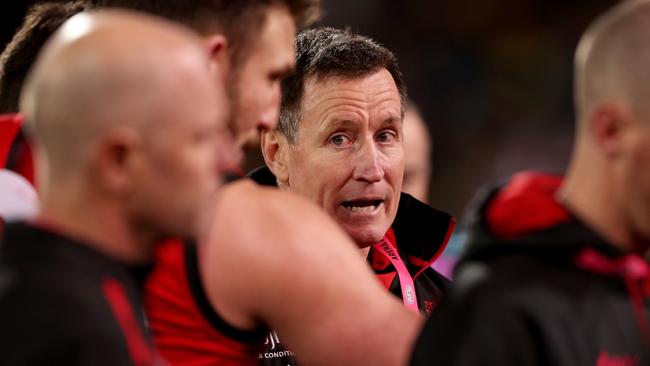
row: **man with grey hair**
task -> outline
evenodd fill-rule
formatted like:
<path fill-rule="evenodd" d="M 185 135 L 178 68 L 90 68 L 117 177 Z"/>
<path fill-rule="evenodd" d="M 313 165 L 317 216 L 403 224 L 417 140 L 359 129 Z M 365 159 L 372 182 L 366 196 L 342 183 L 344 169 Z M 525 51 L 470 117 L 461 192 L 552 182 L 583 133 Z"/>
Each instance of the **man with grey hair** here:
<path fill-rule="evenodd" d="M 296 71 L 282 82 L 283 96 L 279 129 L 262 133 L 262 150 L 268 167 L 257 170 L 251 176 L 259 183 L 272 185 L 305 197 L 319 206 L 342 227 L 354 241 L 385 288 L 398 297 L 408 309 L 425 314 L 431 314 L 449 287 L 449 281 L 430 267 L 445 247 L 455 221 L 449 214 L 435 210 L 405 193 L 401 193 L 404 162 L 402 123 L 406 101 L 406 89 L 395 57 L 392 52 L 371 39 L 348 31 L 325 27 L 300 32 L 296 41 Z M 281 338 L 272 333 L 267 343 L 269 347 L 261 356 L 270 365 L 291 363 L 286 357 L 276 357 Z M 303 245 L 315 246 L 314 242 Z"/>
<path fill-rule="evenodd" d="M 170 235 L 191 236 L 197 235 L 202 204 L 212 195 L 220 183 L 214 171 L 227 156 L 228 119 L 226 91 L 209 79 L 219 71 L 209 67 L 209 56 L 198 36 L 178 25 L 148 16 L 116 11 L 78 14 L 67 21 L 46 44 L 28 77 L 21 96 L 20 107 L 36 149 L 38 182 L 42 205 L 36 221 L 11 223 L 5 229 L 0 257 L 0 351 L 3 365 L 152 365 L 156 360 L 144 321 L 139 286 L 128 267 L 145 265 L 151 260 L 155 243 Z"/>
<path fill-rule="evenodd" d="M 418 340 L 412 365 L 646 365 L 650 363 L 650 301 L 650 267 L 644 256 L 650 246 L 650 111 L 645 100 L 650 93 L 647 61 L 650 56 L 650 0 L 623 1 L 596 20 L 581 38 L 575 57 L 576 138 L 572 161 L 565 178 L 534 173 L 519 173 L 507 185 L 490 191 L 487 198 L 480 202 L 468 245 L 469 250 L 456 273 L 456 286 L 437 317 L 431 319 Z"/>

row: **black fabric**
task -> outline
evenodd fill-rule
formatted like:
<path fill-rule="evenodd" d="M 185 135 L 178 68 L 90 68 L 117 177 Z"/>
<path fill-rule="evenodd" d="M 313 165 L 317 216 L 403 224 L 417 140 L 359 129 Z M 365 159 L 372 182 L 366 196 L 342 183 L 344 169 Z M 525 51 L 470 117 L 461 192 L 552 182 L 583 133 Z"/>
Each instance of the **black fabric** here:
<path fill-rule="evenodd" d="M 401 193 L 400 200 L 396 217 L 392 225 L 400 249 L 404 254 L 418 258 L 425 262 L 429 262 L 443 250 L 447 243 L 450 228 L 455 224 L 455 219 L 448 213 L 437 210 L 405 193 Z"/>
<path fill-rule="evenodd" d="M 116 318 L 110 304 L 102 290 L 102 284 L 108 279 L 120 284 L 127 298 L 141 335 L 148 341 L 139 292 L 128 270 L 125 266 L 104 256 L 78 241 L 31 225 L 17 223 L 6 225 L 3 239 L 0 245 L 0 364 L 8 365 L 133 365 L 124 332 Z"/>
<path fill-rule="evenodd" d="M 580 365 L 650 365 L 648 348 L 643 339 L 640 325 L 634 312 L 627 286 L 622 276 L 596 274 L 575 264 L 576 255 L 584 250 L 593 250 L 608 258 L 618 258 L 625 254 L 601 238 L 567 211 L 568 220 L 549 227 L 536 229 L 516 238 L 496 237 L 486 226 L 485 213 L 498 191 L 491 190 L 484 194 L 485 200 L 476 205 L 466 254 L 456 269 L 454 287 L 437 312 L 429 319 L 415 345 L 411 365 L 477 365 L 555 365 L 559 366 Z M 646 298 L 644 306 L 646 314 L 650 313 L 650 304 Z M 549 192 L 549 199 L 554 200 L 554 192 Z"/>
<path fill-rule="evenodd" d="M 276 178 L 271 171 L 267 166 L 260 166 L 247 174 L 247 176 L 253 180 L 258 184 L 265 186 L 277 187 L 277 182 Z"/>
<path fill-rule="evenodd" d="M 186 242 L 184 246 L 185 265 L 188 282 L 192 296 L 203 316 L 210 324 L 213 327 L 221 333 L 232 339 L 240 342 L 253 344 L 258 343 L 263 340 L 268 330 L 265 328 L 261 328 L 250 331 L 241 330 L 231 325 L 221 318 L 217 312 L 215 311 L 210 303 L 203 287 L 198 266 L 198 256 L 196 243 Z"/>

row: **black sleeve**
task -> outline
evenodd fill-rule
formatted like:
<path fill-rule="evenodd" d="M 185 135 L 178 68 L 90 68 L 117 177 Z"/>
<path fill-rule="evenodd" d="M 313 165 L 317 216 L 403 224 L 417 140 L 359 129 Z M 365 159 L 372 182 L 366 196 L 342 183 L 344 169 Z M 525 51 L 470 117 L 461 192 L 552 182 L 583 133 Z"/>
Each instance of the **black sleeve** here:
<path fill-rule="evenodd" d="M 26 288 L 11 289 L 0 296 L 0 351 L 1 365 L 74 365 L 81 364 L 79 348 L 74 345 L 74 332 L 75 324 L 65 324 L 69 320 L 68 311 L 60 302 L 44 296 L 44 292 L 30 287 Z"/>
<path fill-rule="evenodd" d="M 494 366 L 545 365 L 544 357 L 537 349 L 535 321 L 525 308 L 519 305 L 515 298 L 501 284 L 493 285 L 489 281 L 469 286 L 456 282 L 457 287 L 452 290 L 452 294 L 445 300 L 439 309 L 427 322 L 416 343 L 411 362 L 413 366 L 435 365 L 456 366 Z"/>

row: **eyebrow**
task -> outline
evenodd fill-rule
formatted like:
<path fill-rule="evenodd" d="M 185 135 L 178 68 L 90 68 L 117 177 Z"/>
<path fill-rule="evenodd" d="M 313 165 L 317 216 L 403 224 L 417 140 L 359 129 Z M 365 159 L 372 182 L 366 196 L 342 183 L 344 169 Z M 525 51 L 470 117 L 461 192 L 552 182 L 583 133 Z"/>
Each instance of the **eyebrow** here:
<path fill-rule="evenodd" d="M 325 121 L 326 125 L 326 129 L 333 128 L 351 128 L 355 127 L 359 124 L 351 120 L 346 118 L 339 118 L 335 117 L 332 119 L 326 119 Z"/>
<path fill-rule="evenodd" d="M 331 119 L 328 118 L 322 121 L 319 128 L 318 127 L 319 134 L 330 134 L 338 130 L 348 130 L 357 129 L 358 122 L 357 124 L 351 120 L 346 118 L 341 118 L 335 117 Z"/>
<path fill-rule="evenodd" d="M 396 126 L 400 125 L 403 121 L 404 120 L 400 117 L 396 116 L 389 116 L 389 117 L 383 120 L 380 125 L 381 127 L 390 126 Z"/>

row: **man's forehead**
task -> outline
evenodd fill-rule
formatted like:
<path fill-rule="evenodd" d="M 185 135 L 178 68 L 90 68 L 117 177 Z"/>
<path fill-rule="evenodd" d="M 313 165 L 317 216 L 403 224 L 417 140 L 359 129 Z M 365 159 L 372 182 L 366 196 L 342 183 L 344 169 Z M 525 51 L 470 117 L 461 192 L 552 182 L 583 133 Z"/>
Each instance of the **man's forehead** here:
<path fill-rule="evenodd" d="M 401 101 L 397 87 L 391 75 L 384 68 L 376 71 L 357 76 L 337 75 L 312 75 L 305 78 L 303 95 L 301 102 L 303 108 L 312 108 L 325 101 L 328 101 L 335 104 L 348 102 L 353 103 L 357 102 L 361 103 L 392 102 L 399 102 L 401 108 Z"/>
<path fill-rule="evenodd" d="M 295 57 L 295 39 L 296 29 L 293 17 L 288 9 L 275 7 L 271 7 L 267 12 L 262 25 L 253 37 L 253 52 L 266 50 L 282 56 L 290 56 L 293 60 Z"/>

